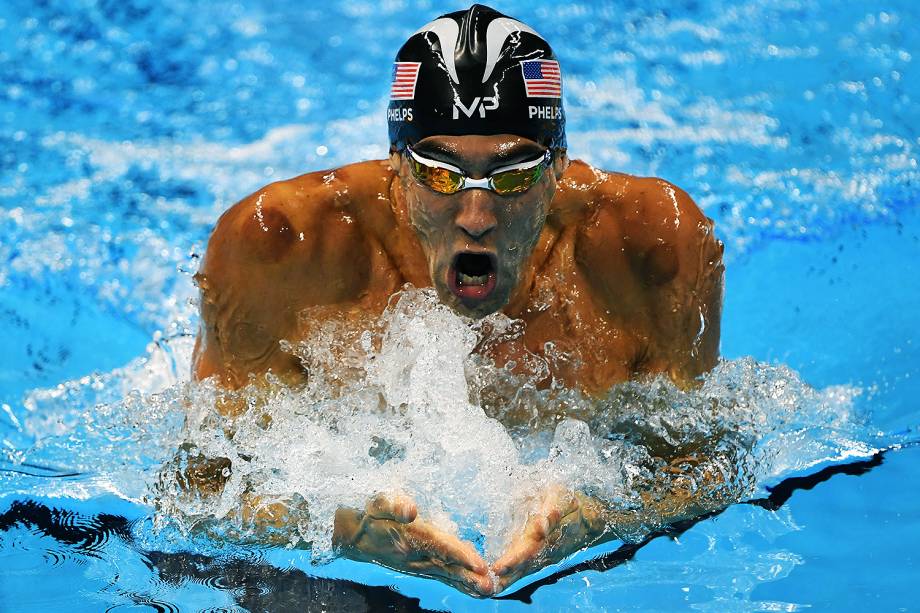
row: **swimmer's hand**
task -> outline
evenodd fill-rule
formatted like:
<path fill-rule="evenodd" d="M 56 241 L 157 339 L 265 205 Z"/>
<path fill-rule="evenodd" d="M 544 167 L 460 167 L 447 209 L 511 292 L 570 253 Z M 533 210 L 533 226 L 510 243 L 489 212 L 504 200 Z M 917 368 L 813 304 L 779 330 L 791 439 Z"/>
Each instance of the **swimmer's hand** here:
<path fill-rule="evenodd" d="M 491 567 L 497 577 L 496 592 L 500 592 L 519 579 L 548 565 L 557 562 L 579 550 L 599 542 L 608 532 L 605 517 L 605 507 L 601 502 L 588 496 L 560 487 L 552 487 L 533 500 L 534 507 L 518 530 L 507 549 Z"/>
<path fill-rule="evenodd" d="M 595 498 L 557 486 L 532 499 L 533 506 L 504 553 L 491 567 L 497 576 L 496 592 L 502 591 L 520 578 L 558 561 L 581 549 L 613 539 L 636 540 L 654 530 L 660 530 L 679 521 L 715 512 L 739 500 L 744 492 L 742 484 L 733 485 L 724 466 L 730 466 L 731 458 L 709 458 L 700 454 L 676 458 L 662 470 L 668 478 L 659 477 L 648 492 L 642 493 L 643 505 L 637 509 L 616 509 Z"/>
<path fill-rule="evenodd" d="M 336 514 L 333 539 L 334 545 L 347 557 L 356 560 L 376 563 L 400 571 L 434 578 L 477 597 L 492 595 L 493 581 L 487 565 L 471 545 L 419 518 L 416 503 L 407 496 L 390 496 L 378 495 L 368 502 L 363 512 L 348 508 L 339 508 Z"/>

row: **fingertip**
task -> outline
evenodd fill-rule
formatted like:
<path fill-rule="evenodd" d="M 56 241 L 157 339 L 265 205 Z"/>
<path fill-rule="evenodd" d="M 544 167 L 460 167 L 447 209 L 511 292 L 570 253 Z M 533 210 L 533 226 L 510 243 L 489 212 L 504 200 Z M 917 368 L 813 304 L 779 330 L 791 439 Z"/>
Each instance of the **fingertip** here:
<path fill-rule="evenodd" d="M 411 523 L 417 518 L 418 510 L 416 503 L 411 497 L 403 495 L 397 495 L 393 501 L 394 518 L 402 523 Z"/>
<path fill-rule="evenodd" d="M 496 588 L 496 584 L 491 576 L 485 575 L 480 578 L 479 583 L 480 593 L 484 596 L 489 596 L 495 593 Z"/>
<path fill-rule="evenodd" d="M 418 511 L 417 507 L 414 502 L 412 502 L 402 508 L 402 515 L 404 523 L 409 523 L 414 522 L 418 515 Z"/>
<path fill-rule="evenodd" d="M 495 590 L 495 583 L 492 577 L 486 574 L 476 574 L 471 577 L 473 589 L 482 597 L 486 597 L 492 595 Z"/>
<path fill-rule="evenodd" d="M 507 576 L 503 576 L 501 577 L 497 577 L 494 584 L 494 594 L 496 595 L 501 593 L 506 590 L 509 585 L 514 581 L 511 577 Z"/>
<path fill-rule="evenodd" d="M 541 516 L 532 519 L 530 528 L 534 536 L 541 540 L 545 538 L 549 532 L 551 518 L 546 516 Z"/>
<path fill-rule="evenodd" d="M 477 574 L 467 570 L 459 571 L 453 578 L 447 578 L 448 582 L 453 582 L 465 592 L 475 597 L 484 597 L 491 596 L 495 590 L 495 584 L 492 577 L 488 575 Z"/>
<path fill-rule="evenodd" d="M 477 559 L 468 564 L 469 569 L 474 572 L 480 575 L 484 575 L 489 572 L 489 568 L 487 564 L 481 559 Z"/>

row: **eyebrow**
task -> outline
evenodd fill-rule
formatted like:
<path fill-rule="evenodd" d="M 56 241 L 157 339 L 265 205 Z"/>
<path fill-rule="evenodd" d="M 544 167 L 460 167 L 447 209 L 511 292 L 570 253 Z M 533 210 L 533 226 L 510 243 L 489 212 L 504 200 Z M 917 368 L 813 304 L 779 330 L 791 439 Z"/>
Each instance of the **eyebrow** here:
<path fill-rule="evenodd" d="M 545 150 L 537 145 L 528 143 L 521 143 L 500 151 L 491 158 L 489 168 L 491 170 L 520 162 L 529 161 L 545 154 Z M 462 168 L 467 167 L 465 158 L 457 156 L 454 148 L 436 142 L 431 143 L 424 143 L 417 146 L 413 146 L 413 150 L 426 157 Z"/>

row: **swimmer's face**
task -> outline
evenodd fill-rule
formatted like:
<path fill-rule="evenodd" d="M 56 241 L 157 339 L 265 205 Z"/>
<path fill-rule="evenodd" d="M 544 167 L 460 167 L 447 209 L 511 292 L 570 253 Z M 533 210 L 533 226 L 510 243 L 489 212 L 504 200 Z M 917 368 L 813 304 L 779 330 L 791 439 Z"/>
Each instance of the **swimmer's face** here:
<path fill-rule="evenodd" d="M 482 317 L 499 310 L 506 305 L 537 242 L 556 188 L 556 183 L 567 162 L 564 153 L 553 156 L 541 167 L 542 172 L 527 190 L 503 194 L 484 188 L 462 189 L 452 194 L 441 193 L 424 184 L 413 170 L 413 163 L 407 152 L 391 154 L 391 163 L 398 172 L 406 198 L 410 222 L 417 232 L 428 261 L 429 270 L 440 299 L 461 314 L 472 317 Z M 418 155 L 414 160 L 434 161 L 459 169 L 472 180 L 488 177 L 497 171 L 544 159 L 546 148 L 528 139 L 510 135 L 487 136 L 469 135 L 465 136 L 434 136 L 423 139 L 410 148 Z M 511 185 L 518 181 L 520 177 L 510 176 Z"/>

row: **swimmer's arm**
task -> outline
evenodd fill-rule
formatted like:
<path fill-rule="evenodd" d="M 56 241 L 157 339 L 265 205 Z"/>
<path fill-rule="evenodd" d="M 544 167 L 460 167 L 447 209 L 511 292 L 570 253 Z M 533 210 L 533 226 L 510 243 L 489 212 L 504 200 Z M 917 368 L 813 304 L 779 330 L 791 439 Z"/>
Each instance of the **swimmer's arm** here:
<path fill-rule="evenodd" d="M 611 533 L 611 537 L 627 541 L 634 541 L 656 531 L 662 530 L 682 521 L 701 517 L 720 510 L 741 500 L 745 493 L 745 484 L 739 480 L 733 455 L 720 453 L 709 456 L 697 452 L 673 460 L 657 473 L 641 494 L 641 503 L 639 507 L 626 510 L 606 507 L 604 513 L 605 530 Z"/>
<path fill-rule="evenodd" d="M 160 473 L 160 512 L 184 515 L 193 530 L 218 538 L 231 538 L 237 541 L 308 548 L 311 517 L 306 502 L 298 496 L 270 497 L 255 495 L 244 484 L 236 483 L 225 494 L 224 490 L 232 480 L 232 462 L 226 458 L 207 459 L 188 446 Z M 355 560 L 380 564 L 400 571 L 433 578 L 476 596 L 491 595 L 493 586 L 488 567 L 471 545 L 420 517 L 415 503 L 411 498 L 401 495 L 387 496 L 378 494 L 372 497 L 363 510 L 340 507 L 335 514 L 333 529 L 333 545 L 340 554 Z M 227 515 L 216 519 L 206 511 L 196 518 L 180 510 L 197 508 L 212 510 L 226 507 Z M 222 501 L 223 496 L 234 496 L 232 500 Z M 239 489 L 243 492 L 239 500 L 235 498 Z"/>
<path fill-rule="evenodd" d="M 193 376 L 199 380 L 215 375 L 220 386 L 235 389 L 247 384 L 251 375 L 259 375 L 270 370 L 283 379 L 295 380 L 302 375 L 297 358 L 280 350 L 279 342 L 295 335 L 299 324 L 298 314 L 305 308 L 355 300 L 367 285 L 369 272 L 367 246 L 360 230 L 347 213 L 348 203 L 343 201 L 332 182 L 324 180 L 320 172 L 273 184 L 256 192 L 231 208 L 221 216 L 210 239 L 201 268 L 195 278 L 200 290 L 201 321 L 193 359 Z"/>
<path fill-rule="evenodd" d="M 157 505 L 161 513 L 182 518 L 191 529 L 218 539 L 230 538 L 235 541 L 308 548 L 312 518 L 307 503 L 297 495 L 275 496 L 258 495 L 234 474 L 234 464 L 245 464 L 247 458 L 207 458 L 191 444 L 186 444 L 160 472 Z M 415 501 L 404 495 L 387 496 L 379 494 L 372 497 L 363 510 L 341 507 L 336 511 L 333 527 L 333 545 L 340 554 L 355 560 L 380 564 L 400 571 L 436 579 L 475 596 L 491 595 L 493 587 L 488 567 L 471 545 L 420 517 Z M 217 511 L 223 511 L 223 515 L 215 517 Z"/>
<path fill-rule="evenodd" d="M 702 374 L 712 369 L 718 361 L 724 276 L 723 245 L 715 236 L 713 224 L 683 190 L 661 179 L 632 177 L 624 179 L 619 175 L 606 181 L 597 188 L 598 209 L 596 221 L 584 230 L 577 245 L 576 255 L 602 306 L 611 313 L 639 326 L 648 336 L 647 346 L 637 347 L 637 374 L 665 372 L 680 386 L 690 386 Z"/>
<path fill-rule="evenodd" d="M 723 244 L 715 237 L 713 221 L 706 217 L 686 192 L 662 179 L 646 179 L 641 194 L 644 220 L 637 216 L 628 231 L 637 235 L 635 268 L 647 279 L 646 298 L 655 340 L 650 346 L 648 370 L 652 372 L 666 372 L 675 383 L 685 387 L 693 385 L 698 377 L 712 369 L 718 362 L 724 278 Z M 645 223 L 650 233 L 644 236 L 635 228 L 637 223 Z"/>

